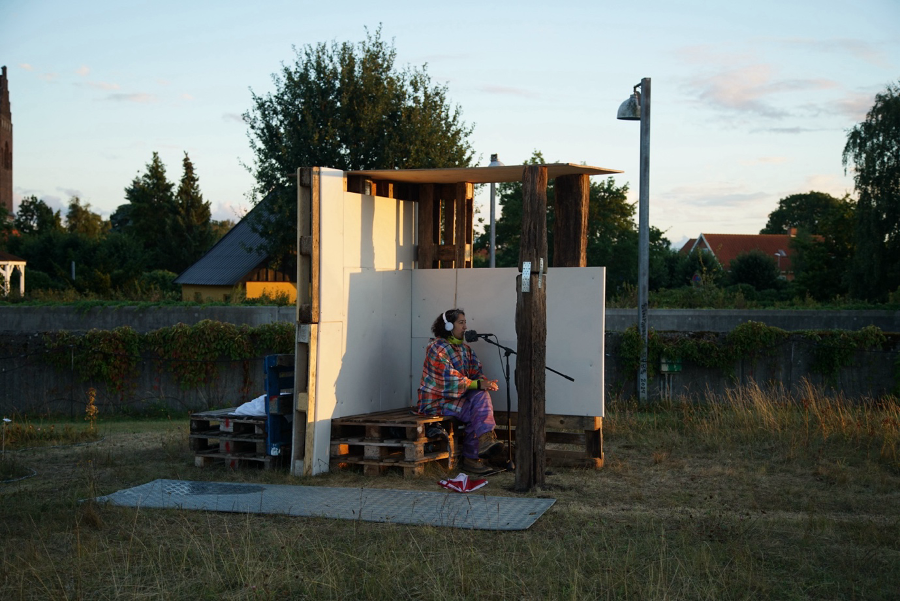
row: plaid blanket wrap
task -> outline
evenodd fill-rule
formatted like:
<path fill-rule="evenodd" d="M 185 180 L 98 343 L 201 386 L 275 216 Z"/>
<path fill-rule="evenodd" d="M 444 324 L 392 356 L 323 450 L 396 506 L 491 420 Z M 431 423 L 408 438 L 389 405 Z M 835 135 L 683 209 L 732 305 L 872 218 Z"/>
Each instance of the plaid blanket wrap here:
<path fill-rule="evenodd" d="M 466 343 L 454 344 L 443 338 L 435 338 L 426 349 L 425 360 L 418 395 L 418 412 L 429 415 L 442 414 L 446 409 L 458 414 L 461 410 L 461 399 L 466 393 L 470 381 L 484 378 L 482 365 L 472 349 Z"/>

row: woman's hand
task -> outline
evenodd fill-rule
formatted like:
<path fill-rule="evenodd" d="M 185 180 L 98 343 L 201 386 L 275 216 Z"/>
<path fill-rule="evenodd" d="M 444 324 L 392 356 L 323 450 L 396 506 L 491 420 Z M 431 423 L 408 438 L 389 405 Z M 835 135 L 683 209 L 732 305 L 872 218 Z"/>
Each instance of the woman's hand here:
<path fill-rule="evenodd" d="M 490 391 L 498 391 L 499 388 L 497 380 L 480 379 L 481 390 Z"/>

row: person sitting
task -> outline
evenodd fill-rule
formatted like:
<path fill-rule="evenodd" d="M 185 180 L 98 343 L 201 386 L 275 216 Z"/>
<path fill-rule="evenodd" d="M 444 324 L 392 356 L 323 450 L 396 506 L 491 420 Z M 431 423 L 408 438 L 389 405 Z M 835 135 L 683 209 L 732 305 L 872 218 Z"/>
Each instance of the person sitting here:
<path fill-rule="evenodd" d="M 455 417 L 466 425 L 462 448 L 462 470 L 477 475 L 484 474 L 493 470 L 482 461 L 496 454 L 503 448 L 494 431 L 495 425 L 492 402 L 488 391 L 498 391 L 497 380 L 490 380 L 485 377 L 482 365 L 472 349 L 463 341 L 466 328 L 466 318 L 463 310 L 456 308 L 445 311 L 434 320 L 431 329 L 435 338 L 427 345 L 418 395 L 418 411 L 423 414 Z"/>

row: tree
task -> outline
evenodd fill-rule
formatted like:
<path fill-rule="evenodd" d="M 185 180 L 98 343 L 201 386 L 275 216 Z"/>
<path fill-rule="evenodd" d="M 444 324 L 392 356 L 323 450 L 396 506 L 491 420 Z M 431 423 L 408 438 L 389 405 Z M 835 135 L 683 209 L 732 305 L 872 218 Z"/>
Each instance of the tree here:
<path fill-rule="evenodd" d="M 21 202 L 14 221 L 15 228 L 23 235 L 30 235 L 63 230 L 61 215 L 59 211 L 54 212 L 45 202 L 34 196 L 24 198 Z"/>
<path fill-rule="evenodd" d="M 468 139 L 472 129 L 462 121 L 460 109 L 448 102 L 446 86 L 433 85 L 425 67 L 398 69 L 395 65 L 396 49 L 381 39 L 381 27 L 354 46 L 350 42 L 310 45 L 297 50 L 295 64 L 283 66 L 280 74 L 273 74 L 274 92 L 259 97 L 254 92 L 252 109 L 243 115 L 255 160 L 251 170 L 255 177 L 257 198 L 266 197 L 270 212 L 255 212 L 259 217 L 250 224 L 265 240 L 265 252 L 275 259 L 287 259 L 296 244 L 296 172 L 298 167 L 322 166 L 348 170 L 366 169 L 459 167 L 471 165 L 473 151 Z"/>
<path fill-rule="evenodd" d="M 725 272 L 718 260 L 712 252 L 698 247 L 686 255 L 679 256 L 672 279 L 671 286 L 678 287 L 680 286 L 718 284 L 724 276 Z"/>
<path fill-rule="evenodd" d="M 758 291 L 776 288 L 779 283 L 780 271 L 776 259 L 758 249 L 754 249 L 740 254 L 731 261 L 729 278 L 732 284 L 748 284 Z"/>
<path fill-rule="evenodd" d="M 791 239 L 792 256 L 791 264 L 795 277 L 794 281 L 801 291 L 820 301 L 826 301 L 849 292 L 850 272 L 855 247 L 854 230 L 856 204 L 846 196 L 844 199 L 836 199 L 837 203 L 821 216 L 817 225 L 817 229 L 813 234 L 801 229 L 796 237 Z"/>
<path fill-rule="evenodd" d="M 109 222 L 104 220 L 99 214 L 90 211 L 90 203 L 81 204 L 79 197 L 76 196 L 71 198 L 66 217 L 66 230 L 71 233 L 78 233 L 92 239 L 98 239 L 109 230 L 110 226 Z"/>
<path fill-rule="evenodd" d="M 759 234 L 789 234 L 791 227 L 814 235 L 821 233 L 823 221 L 827 219 L 830 213 L 841 206 L 842 200 L 824 192 L 811 191 L 807 193 L 790 195 L 779 200 L 778 207 L 769 214 L 768 221 L 765 227 L 761 230 Z"/>
<path fill-rule="evenodd" d="M 885 91 L 876 95 L 874 104 L 863 121 L 855 126 L 849 133 L 843 153 L 843 165 L 853 164 L 855 186 L 858 197 L 855 228 L 856 248 L 851 276 L 851 293 L 859 298 L 882 299 L 900 286 L 900 85 L 889 84 Z"/>
<path fill-rule="evenodd" d="M 199 259 L 213 244 L 214 236 L 211 220 L 210 204 L 204 201 L 199 186 L 199 181 L 187 152 L 185 152 L 183 160 L 183 174 L 176 194 L 177 212 L 171 223 L 170 236 L 173 242 L 172 255 L 167 263 L 171 272 L 180 273 Z"/>
<path fill-rule="evenodd" d="M 130 210 L 126 232 L 141 242 L 151 258 L 151 267 L 166 267 L 171 259 L 171 254 L 175 246 L 169 236 L 170 224 L 178 209 L 173 190 L 174 185 L 167 180 L 164 166 L 157 152 L 153 152 L 151 162 L 147 164 L 145 173 L 135 177 L 130 186 L 125 189 L 125 195 L 130 205 Z"/>

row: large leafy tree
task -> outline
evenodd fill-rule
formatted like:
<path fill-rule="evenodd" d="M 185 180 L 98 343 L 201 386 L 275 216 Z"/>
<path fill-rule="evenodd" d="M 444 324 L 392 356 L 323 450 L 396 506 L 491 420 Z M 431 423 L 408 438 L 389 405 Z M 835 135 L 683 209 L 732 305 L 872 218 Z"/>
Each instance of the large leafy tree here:
<path fill-rule="evenodd" d="M 171 222 L 179 209 L 173 191 L 174 185 L 167 179 L 165 167 L 159 157 L 158 152 L 154 152 L 145 172 L 135 177 L 130 186 L 125 189 L 125 196 L 130 206 L 126 212 L 128 219 L 123 228 L 126 232 L 141 242 L 149 257 L 151 265 L 155 267 L 167 267 L 171 261 L 172 253 L 176 246 L 169 234 Z M 113 220 L 114 227 L 118 221 Z M 118 209 L 114 216 L 120 213 Z"/>
<path fill-rule="evenodd" d="M 459 107 L 448 102 L 446 86 L 433 84 L 425 68 L 397 68 L 395 46 L 382 40 L 380 28 L 360 43 L 321 43 L 296 50 L 295 62 L 273 75 L 274 91 L 263 95 L 253 94 L 253 106 L 244 116 L 255 161 L 251 169 L 255 176 L 257 197 L 266 199 L 269 213 L 255 212 L 260 217 L 251 224 L 267 241 L 264 251 L 277 259 L 289 258 L 296 241 L 296 171 L 298 167 L 319 166 L 348 170 L 363 169 L 459 167 L 471 165 L 473 151 L 468 139 L 472 129 L 463 122 Z"/>
<path fill-rule="evenodd" d="M 730 262 L 729 280 L 734 284 L 747 284 L 758 290 L 774 289 L 779 285 L 780 270 L 776 259 L 758 249 L 754 249 L 740 254 Z"/>
<path fill-rule="evenodd" d="M 66 230 L 71 233 L 77 233 L 92 239 L 98 239 L 109 230 L 109 222 L 104 220 L 102 216 L 92 211 L 90 203 L 86 203 L 82 205 L 78 196 L 71 198 L 66 217 Z"/>
<path fill-rule="evenodd" d="M 194 167 L 186 151 L 183 160 L 183 174 L 175 198 L 177 205 L 177 212 L 171 221 L 170 236 L 175 245 L 168 263 L 170 270 L 177 273 L 184 270 L 200 258 L 212 245 L 215 239 L 211 219 L 210 203 L 204 201 L 199 185 L 199 179 L 195 172 Z"/>
<path fill-rule="evenodd" d="M 858 196 L 855 227 L 856 249 L 851 276 L 851 292 L 854 296 L 870 299 L 881 299 L 900 286 L 900 85 L 891 85 L 875 97 L 875 103 L 864 120 L 849 132 L 843 155 L 844 165 L 853 164 L 856 191 Z"/>
<path fill-rule="evenodd" d="M 54 212 L 44 201 L 34 196 L 24 197 L 21 202 L 14 221 L 15 228 L 21 235 L 31 235 L 63 230 L 61 215 L 59 211 Z"/>
<path fill-rule="evenodd" d="M 770 213 L 765 227 L 761 230 L 759 234 L 786 234 L 793 228 L 812 234 L 820 234 L 822 229 L 831 213 L 842 205 L 842 200 L 823 192 L 811 191 L 807 193 L 789 195 L 779 200 L 778 207 Z"/>

